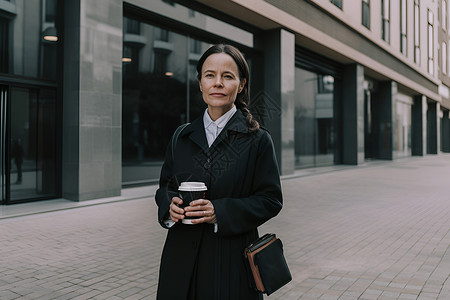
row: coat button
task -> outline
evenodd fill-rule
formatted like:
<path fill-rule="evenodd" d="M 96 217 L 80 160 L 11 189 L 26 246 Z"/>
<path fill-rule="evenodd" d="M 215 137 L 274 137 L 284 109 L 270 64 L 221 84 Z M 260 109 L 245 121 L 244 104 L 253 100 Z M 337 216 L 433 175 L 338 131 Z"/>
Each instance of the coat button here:
<path fill-rule="evenodd" d="M 211 166 L 210 159 L 208 158 L 204 165 L 205 170 L 206 169 L 209 169 Z"/>

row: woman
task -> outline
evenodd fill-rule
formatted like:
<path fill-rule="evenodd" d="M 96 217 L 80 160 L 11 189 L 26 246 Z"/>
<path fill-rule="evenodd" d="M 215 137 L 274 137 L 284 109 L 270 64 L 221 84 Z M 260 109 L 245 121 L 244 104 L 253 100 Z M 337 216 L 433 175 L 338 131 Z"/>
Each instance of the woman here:
<path fill-rule="evenodd" d="M 163 300 L 186 299 L 206 300 L 217 299 L 262 299 L 262 296 L 250 288 L 243 252 L 245 247 L 258 237 L 257 227 L 278 214 L 282 207 L 282 196 L 278 170 L 272 141 L 268 132 L 260 128 L 247 108 L 249 97 L 249 71 L 247 63 L 240 52 L 234 46 L 219 44 L 211 47 L 203 55 L 197 64 L 198 80 L 203 99 L 208 106 L 203 116 L 194 121 L 182 130 L 172 151 L 167 151 L 160 178 L 160 186 L 155 196 L 158 207 L 158 217 L 161 225 L 169 229 L 161 259 L 157 299 Z M 178 206 L 183 202 L 178 196 L 178 184 L 187 181 L 196 181 L 203 182 L 207 185 L 206 199 L 194 200 L 185 210 Z M 184 224 L 180 221 L 186 217 L 195 217 L 191 225 Z M 168 149 L 172 149 L 171 143 Z"/>

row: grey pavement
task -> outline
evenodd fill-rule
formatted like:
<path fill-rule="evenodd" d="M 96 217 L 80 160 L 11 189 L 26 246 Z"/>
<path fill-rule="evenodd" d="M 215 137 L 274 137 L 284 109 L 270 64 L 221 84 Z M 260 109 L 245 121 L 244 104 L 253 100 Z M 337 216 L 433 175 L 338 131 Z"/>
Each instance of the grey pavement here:
<path fill-rule="evenodd" d="M 389 162 L 374 162 L 355 167 L 338 166 L 299 171 L 293 176 L 283 177 L 282 183 L 285 203 L 281 213 L 261 227 L 261 233 L 274 232 L 282 239 L 287 260 L 293 274 L 293 281 L 266 299 L 422 299 L 450 299 L 450 154 L 407 158 Z M 34 300 L 67 299 L 155 299 L 159 260 L 166 233 L 157 223 L 153 196 L 156 186 L 125 189 L 120 197 L 81 202 L 71 202 L 63 199 L 2 207 L 0 214 L 0 299 L 30 299 Z"/>

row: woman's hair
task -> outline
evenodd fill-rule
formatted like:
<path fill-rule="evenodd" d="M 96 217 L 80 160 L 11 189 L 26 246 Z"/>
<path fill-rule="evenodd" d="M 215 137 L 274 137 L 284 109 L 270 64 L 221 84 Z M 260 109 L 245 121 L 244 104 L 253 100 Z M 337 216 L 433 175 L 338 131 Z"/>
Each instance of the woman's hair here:
<path fill-rule="evenodd" d="M 217 44 L 210 47 L 201 57 L 197 64 L 197 77 L 199 81 L 201 80 L 202 68 L 205 61 L 210 55 L 219 53 L 223 53 L 227 54 L 231 56 L 235 62 L 238 68 L 240 81 L 245 79 L 246 81 L 244 86 L 240 93 L 236 96 L 235 103 L 236 107 L 241 110 L 246 118 L 247 125 L 251 133 L 259 129 L 259 123 L 255 120 L 250 112 L 247 107 L 249 103 L 250 99 L 249 76 L 249 68 L 247 63 L 241 52 L 235 47 L 230 45 L 224 44 Z"/>

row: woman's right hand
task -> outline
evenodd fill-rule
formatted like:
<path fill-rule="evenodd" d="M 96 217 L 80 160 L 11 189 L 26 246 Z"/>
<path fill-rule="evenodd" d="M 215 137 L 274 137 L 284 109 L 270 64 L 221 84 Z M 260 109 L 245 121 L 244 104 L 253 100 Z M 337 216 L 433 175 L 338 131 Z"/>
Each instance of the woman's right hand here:
<path fill-rule="evenodd" d="M 181 198 L 177 197 L 173 197 L 172 200 L 172 201 L 169 207 L 169 211 L 170 217 L 175 223 L 182 219 L 184 219 L 184 212 L 185 212 L 183 208 L 179 207 L 183 202 Z"/>

